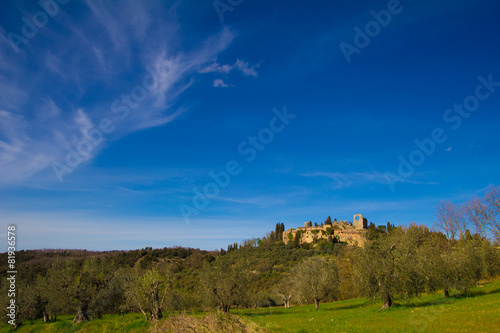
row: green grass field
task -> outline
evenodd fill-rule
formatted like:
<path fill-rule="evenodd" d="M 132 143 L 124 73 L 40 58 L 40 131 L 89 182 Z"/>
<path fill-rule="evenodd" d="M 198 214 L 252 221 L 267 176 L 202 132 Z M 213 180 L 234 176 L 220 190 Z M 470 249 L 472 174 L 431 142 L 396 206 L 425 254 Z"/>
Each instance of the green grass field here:
<path fill-rule="evenodd" d="M 465 297 L 456 296 L 446 299 L 440 294 L 426 295 L 414 300 L 410 303 L 397 302 L 395 306 L 387 310 L 380 311 L 381 303 L 371 303 L 363 299 L 355 299 L 332 303 L 320 304 L 320 308 L 316 309 L 311 305 L 287 309 L 281 308 L 250 310 L 239 310 L 233 312 L 247 317 L 256 323 L 267 328 L 273 332 L 435 332 L 500 332 L 500 281 L 495 281 L 474 289 L 471 296 Z"/>
<path fill-rule="evenodd" d="M 446 300 L 441 294 L 425 295 L 409 303 L 399 302 L 389 310 L 379 311 L 381 304 L 368 302 L 364 299 L 357 299 L 331 303 L 320 304 L 320 309 L 316 310 L 313 305 L 298 307 L 293 307 L 289 309 L 279 308 L 264 308 L 255 310 L 243 309 L 230 311 L 248 319 L 272 332 L 434 332 L 500 332 L 500 279 L 473 289 L 469 297 L 453 296 Z M 26 324 L 14 332 L 147 332 L 151 328 L 149 323 L 145 322 L 141 314 L 128 314 L 123 318 L 117 315 L 108 315 L 102 319 L 76 325 L 71 324 L 72 316 L 61 316 L 59 322 L 46 324 L 40 321 Z M 1 327 L 0 332 L 8 332 L 13 331 L 4 323 Z"/>

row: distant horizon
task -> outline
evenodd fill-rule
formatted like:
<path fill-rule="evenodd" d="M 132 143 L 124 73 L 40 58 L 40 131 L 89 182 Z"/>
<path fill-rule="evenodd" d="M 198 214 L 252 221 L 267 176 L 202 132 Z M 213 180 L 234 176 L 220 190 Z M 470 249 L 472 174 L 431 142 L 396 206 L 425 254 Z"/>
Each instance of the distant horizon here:
<path fill-rule="evenodd" d="M 22 2 L 11 0 L 3 2 L 0 25 L 0 248 L 7 249 L 7 226 L 17 224 L 17 249 L 67 248 L 106 249 L 133 249 L 180 246 L 204 249 L 224 249 L 228 244 L 266 235 L 279 222 L 296 227 L 308 220 L 321 223 L 328 217 L 346 220 L 358 212 L 377 225 L 408 226 L 411 222 L 431 228 L 435 221 L 435 208 L 441 199 L 460 203 L 482 195 L 489 186 L 500 185 L 500 130 L 500 37 L 497 20 L 500 15 L 500 3 L 492 0 L 445 2 L 424 2 L 405 0 L 319 1 L 312 5 L 290 0 L 285 4 L 260 1 L 149 1 L 145 2 L 77 1 Z"/>

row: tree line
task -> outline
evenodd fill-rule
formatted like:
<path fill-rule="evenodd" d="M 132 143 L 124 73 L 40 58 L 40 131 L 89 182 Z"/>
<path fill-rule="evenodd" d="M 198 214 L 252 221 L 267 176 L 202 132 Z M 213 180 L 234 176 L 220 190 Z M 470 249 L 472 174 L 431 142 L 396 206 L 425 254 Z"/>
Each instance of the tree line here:
<path fill-rule="evenodd" d="M 290 242 L 286 246 L 282 241 L 284 223 L 278 223 L 275 229 L 264 237 L 231 244 L 224 250 L 210 252 L 184 248 L 146 249 L 131 251 L 113 252 L 108 255 L 101 253 L 84 258 L 63 256 L 36 270 L 37 274 L 26 274 L 25 280 L 19 280 L 17 302 L 17 317 L 19 322 L 41 319 L 54 322 L 60 314 L 73 314 L 75 323 L 101 318 L 106 314 L 141 313 L 146 321 L 156 321 L 162 318 L 165 311 L 216 309 L 227 313 L 233 308 L 244 307 L 248 308 L 313 304 L 317 307 L 323 302 L 366 296 L 369 300 L 382 301 L 384 309 L 390 307 L 398 300 L 407 301 L 423 293 L 441 291 L 445 297 L 458 293 L 465 294 L 482 279 L 500 275 L 500 250 L 476 229 L 471 232 L 467 229 L 461 234 L 447 233 L 412 224 L 408 227 L 397 227 L 389 223 L 377 227 L 371 222 L 366 234 L 367 240 L 364 248 L 348 246 L 333 239 L 317 239 L 312 245 Z M 6 303 L 6 283 L 2 281 L 0 298 Z M 438 206 L 436 213 L 438 220 L 441 213 Z M 325 223 L 332 223 L 329 216 Z"/>
<path fill-rule="evenodd" d="M 500 186 L 490 186 L 483 197 L 477 196 L 469 200 L 457 204 L 449 200 L 444 201 L 440 201 L 436 208 L 436 226 L 437 230 L 441 231 L 450 239 L 463 239 L 470 236 L 470 230 L 484 239 L 491 237 L 500 243 Z"/>

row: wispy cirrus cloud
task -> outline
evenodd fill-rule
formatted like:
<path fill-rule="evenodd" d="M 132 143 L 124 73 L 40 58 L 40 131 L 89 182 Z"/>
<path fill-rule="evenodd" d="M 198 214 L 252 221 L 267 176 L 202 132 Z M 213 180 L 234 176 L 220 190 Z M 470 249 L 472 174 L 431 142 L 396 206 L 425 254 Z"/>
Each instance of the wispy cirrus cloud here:
<path fill-rule="evenodd" d="M 286 203 L 286 200 L 282 198 L 278 198 L 271 196 L 253 196 L 249 197 L 219 197 L 216 199 L 223 201 L 234 203 L 259 206 L 263 208 L 279 205 L 282 205 Z"/>
<path fill-rule="evenodd" d="M 258 75 L 256 70 L 259 66 L 259 64 L 251 65 L 248 62 L 238 59 L 233 65 L 223 64 L 222 65 L 216 62 L 214 62 L 200 69 L 198 73 L 215 73 L 228 74 L 234 70 L 240 71 L 243 75 L 257 77 Z"/>
<path fill-rule="evenodd" d="M 310 177 L 323 177 L 331 179 L 333 183 L 335 188 L 341 189 L 344 188 L 348 188 L 356 186 L 361 186 L 369 184 L 389 184 L 392 180 L 388 177 L 386 173 L 382 173 L 377 171 L 371 171 L 367 172 L 351 172 L 347 173 L 333 172 L 313 172 L 300 174 L 301 176 Z M 403 180 L 408 183 L 421 184 L 433 184 L 435 183 L 421 182 L 417 181 L 408 179 Z"/>
<path fill-rule="evenodd" d="M 23 181 L 40 171 L 49 168 L 53 161 L 64 161 L 68 147 L 73 150 L 104 117 L 113 120 L 116 130 L 102 141 L 108 143 L 132 132 L 167 124 L 188 110 L 179 98 L 194 82 L 193 77 L 230 45 L 237 34 L 226 26 L 205 35 L 205 40 L 187 51 L 171 45 L 185 37 L 178 32 L 179 20 L 174 7 L 163 8 L 161 2 L 128 2 L 121 5 L 101 3 L 88 0 L 78 20 L 70 20 L 61 15 L 55 18 L 60 30 L 44 30 L 50 37 L 50 48 L 42 47 L 47 37 L 41 33 L 22 49 L 26 53 L 19 56 L 2 48 L 0 55 L 5 56 L 0 62 L 0 88 L 4 92 L 0 100 L 0 184 L 11 184 Z M 151 71 L 161 72 L 155 77 L 156 84 L 143 101 L 134 104 L 126 118 L 118 119 L 111 106 L 117 99 L 125 106 L 124 96 L 131 94 L 133 88 L 142 84 L 144 77 Z M 104 143 L 93 149 L 83 160 L 90 161 L 104 148 Z M 253 67 L 241 62 L 236 67 L 252 75 Z M 9 45 L 2 33 L 0 45 Z"/>
<path fill-rule="evenodd" d="M 387 179 L 384 174 L 374 171 L 370 172 L 353 172 L 349 173 L 329 172 L 313 172 L 309 173 L 301 174 L 301 176 L 312 177 L 325 177 L 333 180 L 334 186 L 337 188 L 347 188 L 353 186 L 357 186 L 369 183 L 387 184 Z"/>

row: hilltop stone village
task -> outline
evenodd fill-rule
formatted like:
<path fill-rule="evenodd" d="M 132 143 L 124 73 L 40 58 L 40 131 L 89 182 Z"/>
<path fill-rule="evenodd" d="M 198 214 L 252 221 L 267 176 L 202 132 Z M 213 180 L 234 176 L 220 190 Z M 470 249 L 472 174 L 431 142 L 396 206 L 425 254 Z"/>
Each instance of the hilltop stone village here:
<path fill-rule="evenodd" d="M 312 226 L 312 222 L 305 222 L 303 227 L 293 228 L 283 232 L 283 242 L 286 244 L 293 241 L 298 235 L 300 244 L 312 243 L 317 239 L 325 239 L 337 237 L 338 241 L 348 243 L 346 244 L 363 247 L 365 242 L 365 234 L 367 230 L 367 219 L 361 214 L 355 214 L 353 217 L 353 222 L 335 220 L 332 222 L 325 222 L 324 224 Z"/>

